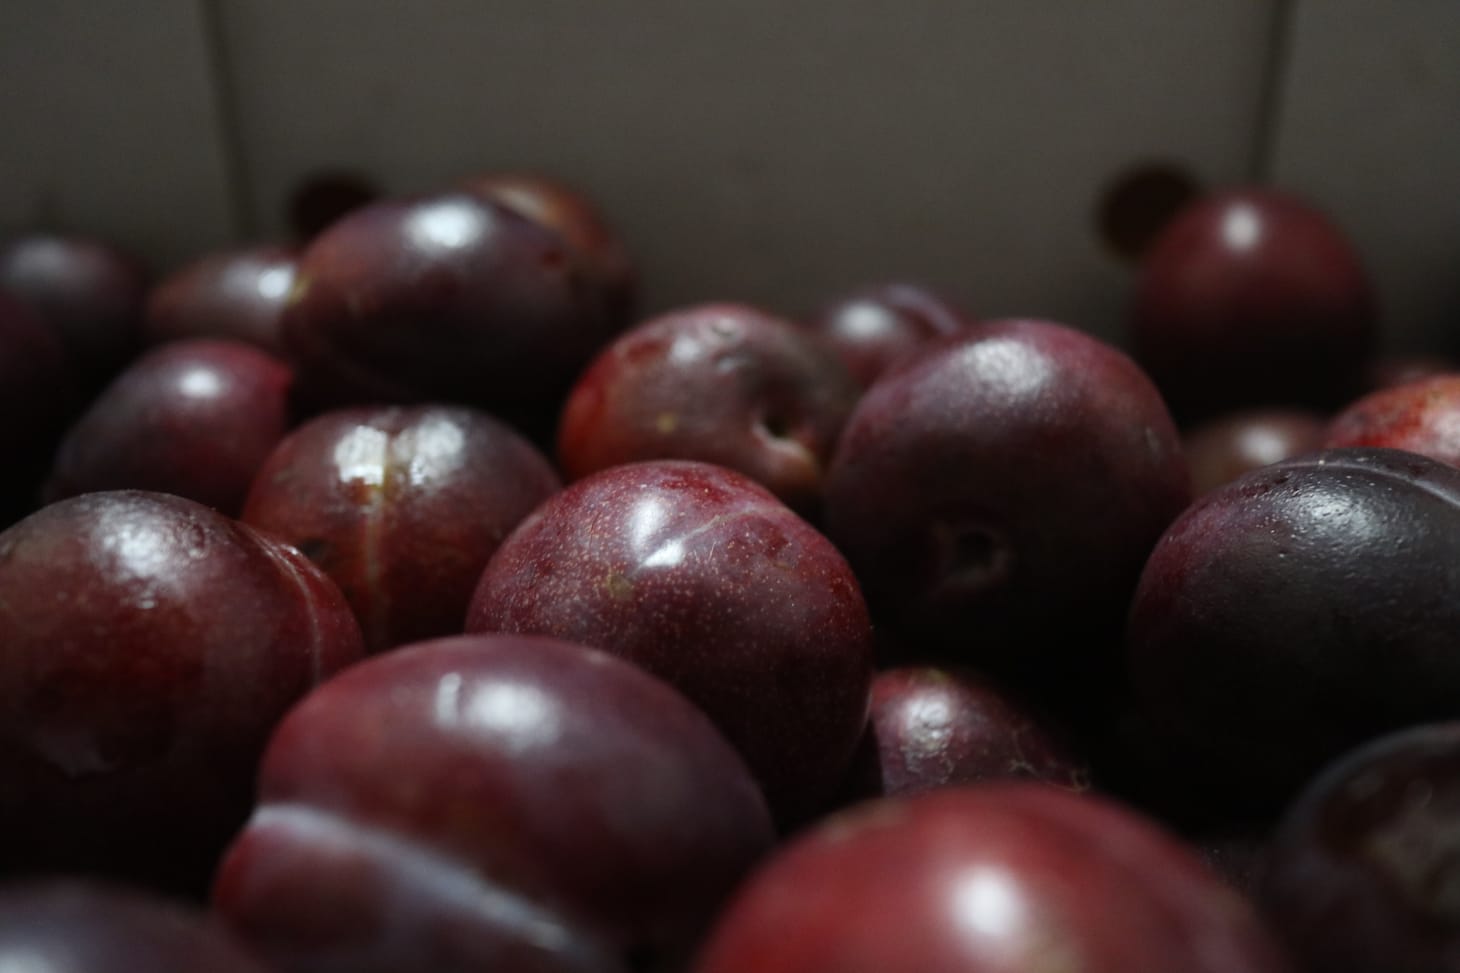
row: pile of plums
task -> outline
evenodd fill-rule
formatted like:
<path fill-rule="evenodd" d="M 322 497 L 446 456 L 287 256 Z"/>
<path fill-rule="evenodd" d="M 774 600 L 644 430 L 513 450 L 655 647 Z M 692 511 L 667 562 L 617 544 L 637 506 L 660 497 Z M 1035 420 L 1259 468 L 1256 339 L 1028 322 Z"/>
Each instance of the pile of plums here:
<path fill-rule="evenodd" d="M 1140 259 L 1127 353 L 1069 325 L 1033 318 L 978 320 L 947 297 L 907 282 L 864 286 L 799 317 L 721 298 L 643 316 L 630 250 L 589 198 L 543 175 L 493 172 L 423 196 L 370 198 L 362 190 L 295 242 L 209 254 L 157 281 L 112 245 L 72 236 L 18 236 L 0 248 L 0 526 L 0 969 L 329 973 L 1447 973 L 1460 967 L 1460 368 L 1443 358 L 1376 358 L 1382 331 L 1362 262 L 1334 223 L 1294 196 L 1260 188 L 1212 192 L 1175 216 Z"/>

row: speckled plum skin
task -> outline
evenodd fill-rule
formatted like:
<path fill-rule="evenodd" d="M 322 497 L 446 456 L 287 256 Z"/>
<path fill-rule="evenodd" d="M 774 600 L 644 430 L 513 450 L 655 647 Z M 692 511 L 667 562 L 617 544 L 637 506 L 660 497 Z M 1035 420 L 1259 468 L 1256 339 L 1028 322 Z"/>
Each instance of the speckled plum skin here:
<path fill-rule="evenodd" d="M 0 293 L 0 416 L 5 417 L 0 427 L 0 454 L 6 458 L 4 473 L 0 473 L 0 529 L 32 510 L 39 502 L 39 484 L 51 462 L 51 457 L 73 404 L 74 390 L 59 339 L 21 303 Z"/>
<path fill-rule="evenodd" d="M 25 303 L 59 337 L 74 375 L 83 389 L 96 389 L 123 367 L 138 350 L 140 321 L 148 285 L 148 274 L 136 260 L 110 243 L 86 237 L 39 234 L 15 238 L 0 246 L 0 290 Z"/>
<path fill-rule="evenodd" d="M 1288 811 L 1270 851 L 1262 892 L 1264 908 L 1272 927 L 1310 968 L 1328 973 L 1451 973 L 1460 969 L 1460 905 L 1454 893 L 1460 878 L 1457 837 L 1460 832 L 1460 725 L 1454 722 L 1409 728 L 1371 742 L 1325 769 Z"/>
<path fill-rule="evenodd" d="M 894 282 L 860 288 L 829 303 L 810 316 L 805 326 L 832 347 L 858 383 L 865 389 L 890 367 L 935 337 L 952 334 L 974 324 L 973 317 L 943 297 L 920 285 Z"/>
<path fill-rule="evenodd" d="M 1290 195 L 1267 189 L 1241 188 L 1209 195 L 1189 205 L 1166 226 L 1143 259 L 1132 315 L 1132 337 L 1137 359 L 1147 369 L 1179 416 L 1201 417 L 1253 406 L 1293 405 L 1324 409 L 1340 406 L 1357 392 L 1376 335 L 1375 305 L 1367 273 L 1359 257 L 1340 230 L 1320 212 Z"/>
<path fill-rule="evenodd" d="M 316 682 L 363 655 L 359 631 L 342 597 L 326 577 L 294 550 L 193 502 L 168 495 L 130 491 L 92 494 L 48 506 L 0 534 L 0 775 L 0 858 L 13 868 L 107 870 L 134 878 L 196 884 L 248 811 L 256 763 L 275 721 Z"/>
<path fill-rule="evenodd" d="M 0 890 L 0 969 L 22 973 L 261 973 L 270 972 L 206 917 L 169 902 L 122 888 L 78 881 L 51 881 L 12 885 Z"/>
<path fill-rule="evenodd" d="M 1350 405 L 1335 417 L 1326 429 L 1325 445 L 1329 447 L 1385 447 L 1418 453 L 1452 466 L 1460 467 L 1460 372 L 1450 372 L 1371 393 Z"/>
<path fill-rule="evenodd" d="M 298 252 L 291 248 L 270 245 L 235 249 L 206 255 L 182 267 L 158 283 L 148 297 L 142 328 L 143 340 L 151 344 L 195 338 L 220 338 L 244 341 L 275 354 L 281 354 L 280 319 L 294 282 Z"/>
<path fill-rule="evenodd" d="M 453 638 L 406 647 L 353 668 L 306 697 L 277 730 L 262 768 L 259 810 L 221 864 L 214 904 L 232 928 L 284 970 L 311 973 L 348 969 L 357 973 L 477 973 L 630 973 L 671 970 L 698 939 L 726 895 L 774 841 L 769 813 L 744 765 L 703 714 L 659 680 L 612 656 L 557 640 L 501 635 Z"/>
<path fill-rule="evenodd" d="M 798 821 L 820 809 L 842 779 L 864 727 L 872 668 L 872 634 L 866 609 L 852 571 L 829 541 L 753 481 L 728 469 L 689 461 L 657 461 L 616 467 L 575 483 L 533 512 L 501 546 L 487 566 L 469 609 L 466 631 L 540 633 L 601 648 L 632 661 L 664 679 L 705 710 L 746 759 L 781 822 Z"/>
<path fill-rule="evenodd" d="M 867 804 L 830 820 L 779 852 L 744 885 L 725 911 L 694 969 L 696 973 L 880 973 L 911 969 L 923 973 L 1026 973 L 1069 970 L 1090 973 L 1285 973 L 1289 969 L 1247 905 L 1179 843 L 1144 820 L 1112 804 L 1034 783 L 1000 783 Z"/>
<path fill-rule="evenodd" d="M 1321 448 L 1329 422 L 1319 413 L 1294 409 L 1256 409 L 1242 411 L 1211 420 L 1187 432 L 1184 437 L 1184 449 L 1191 475 L 1194 495 L 1201 496 L 1249 472 Z"/>
<path fill-rule="evenodd" d="M 1129 627 L 1129 665 L 1134 688 L 1158 735 L 1179 742 L 1212 783 L 1255 804 L 1284 800 L 1323 763 L 1371 736 L 1399 726 L 1452 716 L 1460 705 L 1460 655 L 1453 649 L 1460 626 L 1460 471 L 1415 454 L 1383 449 L 1327 450 L 1255 471 L 1195 503 L 1169 530 L 1154 549 L 1133 602 Z"/>
<path fill-rule="evenodd" d="M 1188 476 L 1176 430 L 1155 388 L 1131 360 L 1113 348 L 1072 329 L 1043 321 L 999 321 L 938 341 L 871 387 L 848 421 L 827 479 L 826 532 L 847 555 L 867 593 L 874 615 L 981 668 L 1049 683 L 1060 666 L 1088 664 L 1102 642 L 1117 638 L 1125 606 L 1150 547 L 1189 500 Z"/>
<path fill-rule="evenodd" d="M 858 397 L 857 387 L 833 354 L 788 322 L 746 305 L 706 304 L 668 313 L 632 329 L 604 349 L 575 384 L 564 408 L 558 439 L 558 457 L 570 480 L 627 462 L 674 458 L 709 462 L 735 469 L 760 482 L 793 508 L 811 512 L 819 504 L 825 471 L 839 434 Z"/>
<path fill-rule="evenodd" d="M 491 554 L 522 518 L 561 487 L 556 473 L 539 451 L 510 427 L 482 413 L 462 407 L 424 406 L 416 407 L 366 407 L 329 412 L 305 424 L 281 442 L 262 466 L 246 502 L 243 520 L 298 547 L 340 586 L 362 627 L 368 649 L 375 652 L 414 641 L 460 633 L 470 598 Z"/>
<path fill-rule="evenodd" d="M 1079 792 L 1089 788 L 1089 772 L 1036 717 L 985 678 L 968 669 L 909 666 L 879 672 L 872 682 L 868 729 L 849 778 L 848 798 L 902 796 L 948 787 L 1007 779 L 1034 779 Z"/>
<path fill-rule="evenodd" d="M 507 207 L 535 222 L 559 233 L 587 264 L 605 289 L 611 316 L 618 324 L 628 324 L 637 303 L 638 275 L 626 244 L 609 223 L 597 204 L 582 193 L 555 179 L 540 173 L 518 172 L 483 173 L 465 181 L 461 188 Z"/>
<path fill-rule="evenodd" d="M 47 501 L 103 490 L 136 489 L 170 493 L 200 502 L 231 516 L 238 515 L 255 474 L 291 425 L 289 397 L 295 380 L 291 369 L 282 361 L 242 342 L 198 339 L 158 347 L 135 361 L 100 394 L 63 437 L 44 491 Z"/>
<path fill-rule="evenodd" d="M 449 401 L 511 416 L 557 406 L 566 389 L 597 348 L 613 336 L 600 285 L 561 236 L 504 207 L 464 192 L 376 202 L 344 217 L 311 242 L 300 258 L 295 287 L 281 321 L 283 343 L 299 369 L 306 402 L 337 405 Z"/>

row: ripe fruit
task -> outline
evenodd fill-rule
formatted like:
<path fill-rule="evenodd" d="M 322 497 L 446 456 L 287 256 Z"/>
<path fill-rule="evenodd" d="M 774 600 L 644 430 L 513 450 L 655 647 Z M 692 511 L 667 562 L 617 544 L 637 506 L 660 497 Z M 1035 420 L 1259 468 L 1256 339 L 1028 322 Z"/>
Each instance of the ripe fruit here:
<path fill-rule="evenodd" d="M 871 672 L 872 636 L 866 610 L 851 570 L 831 543 L 753 481 L 722 467 L 682 461 L 660 461 L 618 466 L 575 483 L 539 507 L 500 547 L 483 574 L 468 613 L 467 630 L 547 634 L 610 651 L 663 678 L 705 710 L 742 754 L 782 823 L 819 811 L 841 780 L 863 730 Z"/>
<path fill-rule="evenodd" d="M 1460 702 L 1460 654 L 1453 649 L 1460 626 L 1460 471 L 1412 453 L 1378 449 L 1343 449 L 1292 459 L 1247 475 L 1197 502 L 1171 527 L 1150 556 L 1132 606 L 1129 628 L 1129 661 L 1133 683 L 1158 736 L 1177 742 L 1216 792 L 1258 806 L 1283 800 L 1323 763 L 1367 738 L 1395 727 L 1453 715 Z"/>
<path fill-rule="evenodd" d="M 282 441 L 262 465 L 245 505 L 243 520 L 290 543 L 310 557 L 339 585 L 362 627 L 368 649 L 373 652 L 421 639 L 460 633 L 471 594 L 491 554 L 522 518 L 561 486 L 547 459 L 510 427 L 482 413 L 460 407 L 424 406 L 420 407 L 365 407 L 328 413 L 309 422 Z"/>
<path fill-rule="evenodd" d="M 1424 455 L 1452 466 L 1460 466 L 1460 373 L 1451 372 L 1370 393 L 1345 409 L 1327 427 L 1325 445 L 1331 447 L 1368 446 L 1394 448 Z"/>
<path fill-rule="evenodd" d="M 286 247 L 260 246 L 207 254 L 163 279 L 152 291 L 146 304 L 143 332 L 144 341 L 152 344 L 191 338 L 224 338 L 248 342 L 272 353 L 281 353 L 280 319 L 295 278 L 297 252 Z"/>
<path fill-rule="evenodd" d="M 671 312 L 636 327 L 606 347 L 581 376 L 564 406 L 557 452 L 566 475 L 572 480 L 626 462 L 675 458 L 715 463 L 745 473 L 799 511 L 813 510 L 820 501 L 825 470 L 840 431 L 858 396 L 857 388 L 833 355 L 790 323 L 744 305 L 710 304 Z"/>
<path fill-rule="evenodd" d="M 0 775 L 0 858 L 12 869 L 107 871 L 189 885 L 205 874 L 225 838 L 239 825 L 248 807 L 256 761 L 276 719 L 317 681 L 361 656 L 359 630 L 335 586 L 296 551 L 198 504 L 162 493 L 94 493 L 48 506 L 0 534 Z"/>
<path fill-rule="evenodd" d="M 0 475 L 0 529 L 29 512 L 39 500 L 38 483 L 50 463 L 56 441 L 71 410 L 73 389 L 59 339 L 20 303 L 0 293 L 0 416 L 6 417 L 0 432 L 0 454 L 6 458 L 5 470 Z"/>
<path fill-rule="evenodd" d="M 1339 405 L 1357 392 L 1375 336 L 1375 304 L 1361 259 L 1337 227 L 1318 211 L 1289 195 L 1266 189 L 1246 188 L 1212 194 L 1188 206 L 1167 225 L 1143 260 L 1132 320 L 1134 351 L 1179 416 L 1206 416 L 1249 406 L 1294 405 L 1323 409 Z"/>
<path fill-rule="evenodd" d="M 1030 973 L 1037 970 L 1112 973 L 1281 973 L 1288 968 L 1246 904 L 1181 845 L 1147 822 L 1113 805 L 1042 785 L 1006 783 L 959 789 L 869 804 L 831 819 L 778 853 L 745 884 L 725 911 L 694 969 L 698 973 L 879 973 L 913 969 L 922 973 Z"/>
<path fill-rule="evenodd" d="M 1249 472 L 1321 448 L 1326 428 L 1326 421 L 1320 414 L 1294 409 L 1261 409 L 1234 413 L 1209 421 L 1186 433 L 1183 440 L 1195 496 L 1201 496 Z"/>
<path fill-rule="evenodd" d="M 959 661 L 1045 685 L 1077 682 L 1058 673 L 1107 666 L 1106 643 L 1117 638 L 1126 602 L 1150 547 L 1189 499 L 1188 481 L 1177 432 L 1153 386 L 1132 361 L 1111 347 L 1065 326 L 1033 321 L 1003 321 L 935 341 L 867 391 L 845 429 L 827 480 L 826 529 L 856 570 L 876 615 L 956 654 Z"/>
<path fill-rule="evenodd" d="M 1273 927 L 1311 969 L 1332 973 L 1444 973 L 1455 969 L 1460 950 L 1460 905 L 1453 896 L 1460 873 L 1455 837 L 1460 819 L 1460 724 L 1450 723 L 1409 728 L 1369 743 L 1338 760 L 1313 781 L 1287 813 L 1269 854 L 1263 891 L 1264 906 Z"/>
<path fill-rule="evenodd" d="M 235 341 L 197 339 L 167 344 L 142 356 L 106 387 L 63 438 L 44 492 L 48 501 L 101 490 L 136 489 L 170 493 L 203 503 L 233 517 L 239 513 L 254 475 L 290 426 L 289 401 L 294 376 L 286 364 L 250 345 Z"/>
<path fill-rule="evenodd" d="M 887 283 L 859 289 L 828 304 L 809 318 L 805 326 L 834 349 L 855 379 L 864 389 L 891 366 L 933 338 L 954 333 L 972 325 L 974 319 L 942 297 L 921 286 L 904 283 Z"/>
<path fill-rule="evenodd" d="M 222 863 L 215 888 L 214 905 L 234 930 L 285 970 L 366 973 L 465 973 L 489 970 L 548 973 L 675 969 L 727 894 L 774 839 L 763 800 L 739 759 L 702 713 L 658 680 L 617 659 L 578 646 L 543 638 L 489 636 L 447 639 L 407 647 L 358 665 L 324 685 L 293 710 L 273 736 L 260 778 L 260 808 Z"/>

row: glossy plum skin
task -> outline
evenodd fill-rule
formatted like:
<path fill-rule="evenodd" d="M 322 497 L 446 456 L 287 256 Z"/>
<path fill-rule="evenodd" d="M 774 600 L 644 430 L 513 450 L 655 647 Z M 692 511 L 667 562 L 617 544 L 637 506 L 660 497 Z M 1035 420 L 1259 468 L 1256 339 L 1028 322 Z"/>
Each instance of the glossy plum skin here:
<path fill-rule="evenodd" d="M 584 194 L 557 180 L 539 173 L 517 172 L 482 173 L 463 182 L 462 188 L 504 206 L 537 223 L 560 234 L 581 257 L 605 288 L 611 316 L 620 324 L 628 324 L 637 303 L 638 275 L 627 246 L 597 205 Z"/>
<path fill-rule="evenodd" d="M 694 969 L 698 973 L 879 973 L 913 969 L 923 973 L 1023 973 L 1072 969 L 1088 973 L 1282 973 L 1288 969 L 1255 917 L 1235 893 L 1206 871 L 1190 851 L 1142 819 L 1116 806 L 1039 784 L 1001 783 L 876 802 L 831 819 L 779 852 L 745 884 L 725 911 Z"/>
<path fill-rule="evenodd" d="M 379 201 L 345 216 L 315 239 L 301 255 L 294 289 L 281 323 L 284 346 L 298 365 L 306 400 L 323 405 L 448 401 L 476 406 L 510 417 L 557 408 L 561 396 L 591 355 L 614 334 L 600 284 L 560 235 L 504 207 L 465 193 Z"/>
<path fill-rule="evenodd" d="M 158 283 L 148 297 L 142 328 L 144 342 L 151 344 L 194 338 L 222 338 L 247 342 L 275 354 L 283 353 L 279 332 L 282 313 L 294 283 L 298 251 L 281 246 L 258 246 L 208 254 L 182 267 Z"/>
<path fill-rule="evenodd" d="M 451 973 L 498 969 L 524 973 L 626 973 L 670 969 L 699 937 L 725 896 L 774 841 L 769 813 L 743 763 L 701 712 L 660 681 L 609 655 L 557 640 L 516 636 L 476 636 L 422 643 L 373 659 L 332 680 L 303 701 L 278 728 L 263 765 L 259 810 L 220 866 L 213 903 L 232 928 L 284 970 L 371 973 Z"/>
<path fill-rule="evenodd" d="M 1184 449 L 1191 475 L 1194 495 L 1201 496 L 1249 472 L 1321 448 L 1327 428 L 1327 420 L 1318 413 L 1293 409 L 1256 409 L 1230 414 L 1207 422 L 1189 431 L 1184 437 Z"/>
<path fill-rule="evenodd" d="M 811 511 L 819 504 L 825 470 L 839 434 L 858 397 L 858 388 L 833 355 L 790 323 L 746 305 L 707 304 L 672 312 L 647 322 L 622 335 L 600 353 L 576 383 L 564 407 L 558 438 L 558 457 L 568 479 L 577 479 L 621 463 L 673 458 L 715 463 L 751 476 L 796 510 Z"/>
<path fill-rule="evenodd" d="M 893 364 L 906 357 L 932 338 L 951 334 L 971 326 L 975 321 L 969 314 L 925 287 L 910 283 L 894 282 L 860 288 L 829 303 L 810 316 L 805 327 L 830 345 L 862 388 L 868 387 Z"/>
<path fill-rule="evenodd" d="M 1460 471 L 1415 454 L 1381 449 L 1326 450 L 1259 470 L 1212 493 L 1185 512 L 1155 547 L 1133 602 L 1128 630 L 1130 674 L 1138 697 L 1158 736 L 1176 742 L 1213 785 L 1256 806 L 1283 801 L 1324 762 L 1372 736 L 1396 727 L 1452 715 L 1460 701 L 1460 658 L 1453 649 L 1460 609 Z"/>
<path fill-rule="evenodd" d="M 684 461 L 658 461 L 616 467 L 575 483 L 533 512 L 499 548 L 484 572 L 468 613 L 467 632 L 537 632 L 611 651 L 663 678 L 706 711 L 740 752 L 766 792 L 771 808 L 783 824 L 819 811 L 843 777 L 864 727 L 872 662 L 872 632 L 853 572 L 829 541 L 753 481 L 725 468 Z"/>
<path fill-rule="evenodd" d="M 103 490 L 136 489 L 170 493 L 203 503 L 233 517 L 239 513 L 254 476 L 291 425 L 289 398 L 294 374 L 284 362 L 241 342 L 199 339 L 160 346 L 136 360 L 100 394 L 63 437 L 44 491 L 47 501 Z"/>
<path fill-rule="evenodd" d="M 87 389 L 97 388 L 125 365 L 138 350 L 140 322 L 148 285 L 148 274 L 136 260 L 105 241 L 74 236 L 34 235 L 16 238 L 0 246 L 0 292 L 6 292 L 28 306 L 58 335 L 76 379 Z"/>
<path fill-rule="evenodd" d="M 1132 361 L 1111 347 L 1065 326 L 1035 321 L 1002 321 L 934 342 L 872 387 L 863 397 L 843 433 L 827 482 L 826 529 L 857 571 L 875 616 L 984 670 L 1049 683 L 1060 666 L 1090 666 L 1101 642 L 1117 638 L 1125 605 L 1150 547 L 1189 500 L 1188 476 L 1176 430 L 1155 389 Z"/>
<path fill-rule="evenodd" d="M 71 380 L 59 339 L 20 303 L 0 293 L 0 417 L 0 456 L 5 456 L 5 470 L 0 475 L 0 529 L 29 512 L 39 501 L 39 485 L 74 402 Z"/>
<path fill-rule="evenodd" d="M 1189 205 L 1168 224 L 1145 256 L 1137 286 L 1132 322 L 1132 337 L 1137 358 L 1150 373 L 1178 415 L 1198 418 L 1252 406 L 1293 405 L 1324 409 L 1339 406 L 1357 392 L 1376 334 L 1374 300 L 1365 267 L 1341 231 L 1322 214 L 1291 196 L 1268 189 L 1244 188 L 1211 194 Z"/>
<path fill-rule="evenodd" d="M 1335 417 L 1327 428 L 1325 445 L 1329 447 L 1381 447 L 1405 450 L 1427 456 L 1451 466 L 1460 466 L 1460 372 L 1450 372 L 1371 393 L 1352 404 Z"/>
<path fill-rule="evenodd" d="M 92 494 L 48 506 L 0 534 L 0 742 L 0 858 L 16 868 L 101 870 L 168 883 L 197 883 L 248 810 L 255 763 L 276 720 L 317 681 L 362 656 L 359 631 L 341 595 L 329 580 L 293 549 L 190 501 L 163 494 L 128 491 Z"/>
<path fill-rule="evenodd" d="M 246 502 L 242 520 L 298 547 L 340 586 L 360 622 L 368 650 L 375 652 L 413 641 L 459 633 L 474 588 L 492 553 L 519 521 L 561 487 L 556 473 L 537 449 L 506 425 L 482 413 L 461 407 L 424 406 L 416 407 L 366 407 L 330 412 L 309 422 L 283 440 L 263 464 Z"/>
<path fill-rule="evenodd" d="M 904 796 L 947 787 L 1005 779 L 1030 778 L 1081 792 L 1089 787 L 1089 772 L 1030 712 L 984 678 L 969 670 L 910 666 L 878 672 L 872 683 L 868 729 L 849 778 L 848 797 Z"/>
<path fill-rule="evenodd" d="M 1328 767 L 1287 812 L 1270 853 L 1263 889 L 1264 907 L 1272 927 L 1312 969 L 1332 973 L 1446 973 L 1460 969 L 1460 905 L 1453 894 L 1460 876 L 1456 839 L 1460 810 L 1460 724 L 1448 723 L 1409 728 L 1371 742 Z"/>
<path fill-rule="evenodd" d="M 0 891 L 0 969 L 22 973 L 269 973 L 267 969 L 206 918 L 166 901 L 121 888 L 73 880 L 9 885 Z"/>

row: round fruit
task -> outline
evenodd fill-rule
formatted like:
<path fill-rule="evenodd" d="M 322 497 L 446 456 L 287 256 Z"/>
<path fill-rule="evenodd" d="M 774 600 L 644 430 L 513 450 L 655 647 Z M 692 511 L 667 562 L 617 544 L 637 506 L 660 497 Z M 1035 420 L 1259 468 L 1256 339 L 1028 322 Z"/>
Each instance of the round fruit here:
<path fill-rule="evenodd" d="M 905 283 L 888 283 L 859 289 L 832 302 L 815 313 L 807 322 L 807 328 L 832 346 L 855 379 L 865 388 L 895 363 L 906 357 L 934 337 L 951 334 L 972 325 L 974 319 L 942 297 L 921 286 Z"/>
<path fill-rule="evenodd" d="M 1326 445 L 1330 447 L 1369 446 L 1399 449 L 1421 454 L 1452 466 L 1460 466 L 1460 373 L 1453 372 L 1420 379 L 1410 383 L 1376 391 L 1355 402 L 1333 419 L 1326 431 Z"/>
<path fill-rule="evenodd" d="M 206 255 L 180 269 L 161 281 L 149 295 L 143 326 L 143 339 L 151 344 L 193 338 L 221 338 L 246 341 L 272 353 L 281 353 L 280 319 L 293 286 L 298 252 L 284 247 L 266 246 L 240 249 Z"/>
<path fill-rule="evenodd" d="M 1201 496 L 1249 472 L 1322 447 L 1327 423 L 1318 413 L 1289 409 L 1245 410 L 1212 420 L 1188 432 L 1184 437 L 1184 447 L 1192 478 L 1194 495 Z"/>

